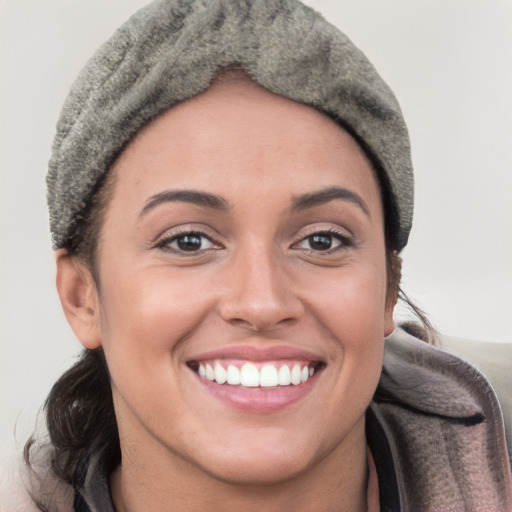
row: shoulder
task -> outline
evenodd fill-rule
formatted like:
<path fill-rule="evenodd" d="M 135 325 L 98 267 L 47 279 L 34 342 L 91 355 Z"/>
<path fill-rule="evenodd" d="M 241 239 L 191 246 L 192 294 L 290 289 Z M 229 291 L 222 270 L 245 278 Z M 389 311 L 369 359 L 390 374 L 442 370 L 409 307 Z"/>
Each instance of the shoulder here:
<path fill-rule="evenodd" d="M 484 342 L 453 337 L 443 336 L 440 340 L 440 348 L 459 357 L 473 366 L 483 374 L 493 389 L 498 399 L 503 417 L 509 456 L 512 466 L 512 343 Z"/>
<path fill-rule="evenodd" d="M 447 336 L 441 336 L 440 341 L 440 348 L 457 356 L 468 362 L 482 372 L 498 392 L 504 389 L 512 390 L 512 343 L 506 343 L 486 342 Z M 512 398 L 509 393 L 507 398 Z"/>
<path fill-rule="evenodd" d="M 506 383 L 510 378 L 506 373 L 507 362 L 501 361 L 502 369 L 496 363 L 507 354 L 488 351 L 479 355 L 479 351 L 484 352 L 484 347 L 480 344 L 473 346 L 473 358 L 467 357 L 467 347 L 465 356 L 456 355 L 456 351 L 445 348 L 449 341 L 453 347 L 453 338 L 440 337 L 441 348 L 431 345 L 398 328 L 391 336 L 387 338 L 382 377 L 380 383 L 381 390 L 401 403 L 406 404 L 424 413 L 460 419 L 478 414 L 482 414 L 501 423 L 502 415 L 495 391 L 489 383 L 489 376 L 484 376 L 482 369 L 487 369 L 493 380 L 506 387 Z M 462 340 L 458 346 L 463 346 Z"/>
<path fill-rule="evenodd" d="M 388 359 L 393 360 L 396 356 L 396 352 L 401 354 L 402 370 L 412 363 L 422 375 L 426 369 L 427 374 L 433 381 L 450 377 L 452 387 L 457 380 L 461 394 L 469 391 L 474 398 L 487 401 L 497 398 L 505 426 L 509 455 L 512 461 L 512 343 L 485 342 L 441 335 L 438 336 L 438 346 L 433 347 L 410 336 L 401 329 L 397 330 L 388 340 Z"/>
<path fill-rule="evenodd" d="M 28 466 L 21 456 L 11 457 L 10 460 L 3 461 L 0 476 L 0 512 L 39 512 L 39 508 L 35 503 L 33 497 L 43 502 L 48 512 L 69 512 L 73 510 L 73 503 L 74 493 L 71 487 L 57 478 L 50 468 L 49 455 L 52 447 L 44 446 L 36 446 L 31 453 L 31 467 Z"/>
<path fill-rule="evenodd" d="M 512 480 L 507 452 L 502 412 L 494 390 L 488 381 L 476 367 L 450 352 L 428 344 L 401 330 L 397 329 L 394 334 L 387 338 L 382 376 L 372 407 L 384 429 L 391 446 L 395 466 L 405 502 L 413 510 L 423 510 L 424 504 L 433 500 L 439 508 L 449 503 L 454 510 L 470 504 L 473 510 L 507 510 L 512 504 Z"/>
<path fill-rule="evenodd" d="M 33 501 L 28 490 L 24 476 L 25 470 L 23 461 L 19 457 L 2 461 L 2 466 L 0 470 L 0 512 L 34 512 L 39 510 Z"/>
<path fill-rule="evenodd" d="M 509 444 L 512 450 L 512 343 L 506 343 L 486 342 L 443 336 L 440 340 L 440 348 L 457 356 L 469 363 L 480 371 L 490 383 L 497 395 L 501 405 L 507 430 L 511 437 L 508 438 Z"/>

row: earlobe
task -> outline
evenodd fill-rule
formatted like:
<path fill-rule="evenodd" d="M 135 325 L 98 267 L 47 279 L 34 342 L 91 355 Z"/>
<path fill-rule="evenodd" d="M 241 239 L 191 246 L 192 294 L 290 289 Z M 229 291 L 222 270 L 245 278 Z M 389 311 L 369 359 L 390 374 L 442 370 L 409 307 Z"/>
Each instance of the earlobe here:
<path fill-rule="evenodd" d="M 394 310 L 399 298 L 402 264 L 402 259 L 395 249 L 389 256 L 387 264 L 387 288 L 384 317 L 384 332 L 385 336 L 389 336 L 395 329 L 395 323 L 393 318 Z"/>
<path fill-rule="evenodd" d="M 388 294 L 386 298 L 386 302 L 384 314 L 384 334 L 386 337 L 393 333 L 395 329 L 394 310 L 398 300 L 398 292 L 393 290 L 392 292 L 388 292 Z"/>
<path fill-rule="evenodd" d="M 81 343 L 88 349 L 98 348 L 101 344 L 101 337 L 97 290 L 92 276 L 88 268 L 64 249 L 59 249 L 56 253 L 56 262 L 57 270 L 56 281 L 57 289 L 65 316 L 70 326 Z"/>
<path fill-rule="evenodd" d="M 393 310 L 389 311 L 391 312 L 386 312 L 386 315 L 384 325 L 384 333 L 385 337 L 390 336 L 388 335 L 392 334 L 395 329 L 395 323 L 393 317 Z"/>

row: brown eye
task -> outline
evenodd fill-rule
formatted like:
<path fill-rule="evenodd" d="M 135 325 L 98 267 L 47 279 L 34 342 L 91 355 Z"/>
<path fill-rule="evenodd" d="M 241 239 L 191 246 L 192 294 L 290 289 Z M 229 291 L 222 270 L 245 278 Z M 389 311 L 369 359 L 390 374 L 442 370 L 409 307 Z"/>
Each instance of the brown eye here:
<path fill-rule="evenodd" d="M 320 235 L 314 235 L 307 238 L 308 242 L 311 249 L 321 251 L 330 249 L 333 245 L 333 235 L 318 234 Z"/>
<path fill-rule="evenodd" d="M 176 245 L 180 250 L 187 251 L 196 251 L 201 249 L 202 243 L 202 237 L 198 235 L 194 234 L 184 235 L 176 238 L 175 241 Z"/>
<path fill-rule="evenodd" d="M 190 232 L 168 237 L 160 241 L 157 245 L 159 248 L 177 253 L 195 253 L 210 250 L 218 247 L 212 240 L 202 233 Z"/>
<path fill-rule="evenodd" d="M 320 232 L 321 233 L 316 233 L 306 237 L 299 242 L 296 247 L 311 251 L 322 252 L 326 252 L 351 246 L 352 244 L 348 237 L 338 233 Z"/>

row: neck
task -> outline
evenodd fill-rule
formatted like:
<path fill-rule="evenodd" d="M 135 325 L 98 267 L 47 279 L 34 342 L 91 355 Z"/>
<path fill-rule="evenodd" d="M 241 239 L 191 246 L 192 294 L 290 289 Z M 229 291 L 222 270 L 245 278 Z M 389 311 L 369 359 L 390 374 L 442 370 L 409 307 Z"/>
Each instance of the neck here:
<path fill-rule="evenodd" d="M 131 442 L 129 451 L 122 449 L 123 461 L 112 476 L 111 485 L 113 500 L 117 512 L 168 511 L 170 503 L 174 512 L 184 512 L 200 510 L 221 511 L 234 507 L 249 512 L 264 510 L 271 512 L 290 510 L 297 512 L 350 510 L 356 512 L 366 512 L 374 509 L 376 487 L 370 485 L 371 495 L 368 495 L 368 469 L 366 441 L 364 434 L 364 417 L 355 432 L 350 434 L 323 459 L 316 461 L 299 474 L 276 483 L 241 483 L 221 480 L 206 473 L 189 462 L 168 453 L 160 444 L 152 449 L 137 450 Z"/>

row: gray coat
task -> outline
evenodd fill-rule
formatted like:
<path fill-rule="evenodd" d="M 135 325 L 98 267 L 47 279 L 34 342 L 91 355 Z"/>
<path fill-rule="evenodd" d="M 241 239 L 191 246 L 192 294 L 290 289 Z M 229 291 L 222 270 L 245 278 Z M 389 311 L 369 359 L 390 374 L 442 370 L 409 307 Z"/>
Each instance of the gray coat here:
<path fill-rule="evenodd" d="M 512 511 L 512 480 L 502 412 L 494 391 L 488 381 L 472 366 L 450 353 L 438 349 L 411 336 L 398 328 L 386 341 L 385 361 L 378 394 L 371 406 L 384 429 L 390 445 L 397 476 L 402 510 L 414 512 L 430 511 L 434 512 L 497 512 Z M 511 345 L 500 347 L 510 355 L 503 361 L 501 351 L 495 358 L 484 343 L 474 355 L 483 354 L 475 362 L 490 368 L 493 382 L 500 387 L 498 394 L 503 396 L 509 422 L 512 373 L 500 372 L 500 363 L 510 367 L 512 349 Z M 450 338 L 440 342 L 451 347 Z"/>

